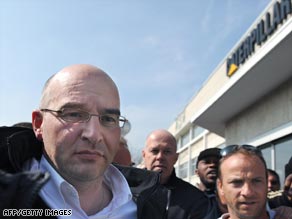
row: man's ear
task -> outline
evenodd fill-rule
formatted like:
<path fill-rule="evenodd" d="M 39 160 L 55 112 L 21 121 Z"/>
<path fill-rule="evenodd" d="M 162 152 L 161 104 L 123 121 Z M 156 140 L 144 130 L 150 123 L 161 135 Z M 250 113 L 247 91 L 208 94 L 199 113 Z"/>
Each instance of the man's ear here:
<path fill-rule="evenodd" d="M 222 204 L 226 204 L 224 193 L 223 189 L 222 186 L 223 188 L 222 182 L 220 178 L 217 178 L 217 183 L 216 181 L 217 185 L 217 190 L 219 198 L 220 199 Z"/>
<path fill-rule="evenodd" d="M 176 162 L 177 162 L 179 155 L 179 153 L 176 153 Z"/>
<path fill-rule="evenodd" d="M 34 110 L 32 113 L 32 120 L 33 130 L 37 139 L 40 140 L 44 139 L 42 137 L 42 130 L 41 125 L 42 127 L 43 118 L 42 113 L 38 110 Z"/>

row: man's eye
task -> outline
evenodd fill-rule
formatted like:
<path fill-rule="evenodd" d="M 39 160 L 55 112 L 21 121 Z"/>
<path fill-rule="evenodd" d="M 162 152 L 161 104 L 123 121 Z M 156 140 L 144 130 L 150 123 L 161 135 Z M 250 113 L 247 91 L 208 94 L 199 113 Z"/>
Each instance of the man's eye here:
<path fill-rule="evenodd" d="M 234 180 L 230 183 L 234 185 L 232 186 L 239 187 L 243 184 L 243 181 L 241 180 Z"/>
<path fill-rule="evenodd" d="M 65 120 L 75 122 L 80 121 L 84 121 L 88 118 L 88 114 L 86 112 L 76 111 L 64 111 L 64 112 L 60 114 L 60 117 L 64 119 Z"/>
<path fill-rule="evenodd" d="M 259 184 L 263 182 L 263 180 L 261 179 L 254 179 L 252 180 L 253 184 Z"/>
<path fill-rule="evenodd" d="M 102 122 L 109 123 L 113 123 L 114 125 L 117 121 L 117 120 L 116 116 L 106 115 L 102 115 L 100 118 Z"/>
<path fill-rule="evenodd" d="M 152 152 L 150 153 L 154 154 L 158 154 L 159 150 L 154 149 L 150 151 Z"/>
<path fill-rule="evenodd" d="M 172 153 L 171 152 L 170 150 L 166 150 L 165 152 L 164 150 L 164 154 L 168 155 Z"/>
<path fill-rule="evenodd" d="M 79 118 L 83 118 L 84 114 L 83 116 L 83 113 L 79 112 L 64 112 L 63 115 L 65 117 Z"/>

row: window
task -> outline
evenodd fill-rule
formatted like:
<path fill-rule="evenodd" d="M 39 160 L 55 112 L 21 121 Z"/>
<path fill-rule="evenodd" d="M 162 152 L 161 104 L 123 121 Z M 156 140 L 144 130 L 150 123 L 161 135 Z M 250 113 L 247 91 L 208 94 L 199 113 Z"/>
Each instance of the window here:
<path fill-rule="evenodd" d="M 189 138 L 189 132 L 185 133 L 181 138 L 182 142 L 182 147 L 186 145 L 188 142 L 189 144 L 190 139 Z"/>
<path fill-rule="evenodd" d="M 201 134 L 202 134 L 205 129 L 199 126 L 194 126 L 192 129 L 192 137 L 193 139 L 200 135 Z"/>
<path fill-rule="evenodd" d="M 197 157 L 193 158 L 191 160 L 191 175 L 195 175 L 195 174 L 196 167 Z"/>
<path fill-rule="evenodd" d="M 179 168 L 179 177 L 182 178 L 186 178 L 188 175 L 188 162 L 184 162 L 186 163 L 181 164 Z"/>
<path fill-rule="evenodd" d="M 267 165 L 267 168 L 271 169 L 272 167 L 272 149 L 273 145 L 270 143 L 269 143 L 265 145 L 265 148 L 261 148 L 262 153 Z"/>
<path fill-rule="evenodd" d="M 274 169 L 271 167 L 275 166 L 274 170 L 278 173 L 280 177 L 281 185 L 283 185 L 285 178 L 285 171 L 284 173 L 285 166 L 288 162 L 292 155 L 292 148 L 291 150 L 292 142 L 292 135 L 285 137 L 270 143 L 265 144 L 260 147 L 267 165 L 267 168 Z M 273 163 L 272 164 L 273 160 L 272 158 L 274 158 L 275 163 Z M 275 152 L 273 155 L 273 151 Z"/>
<path fill-rule="evenodd" d="M 285 177 L 285 166 L 288 162 L 292 155 L 292 136 L 279 140 L 279 141 L 275 143 L 275 169 L 278 174 L 279 174 L 281 182 L 281 185 L 283 185 Z"/>

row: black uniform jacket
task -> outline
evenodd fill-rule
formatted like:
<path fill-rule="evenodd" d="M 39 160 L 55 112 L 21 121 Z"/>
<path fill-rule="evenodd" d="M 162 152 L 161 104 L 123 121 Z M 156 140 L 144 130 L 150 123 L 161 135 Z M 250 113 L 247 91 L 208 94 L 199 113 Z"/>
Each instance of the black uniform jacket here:
<path fill-rule="evenodd" d="M 47 173 L 23 171 L 22 167 L 25 162 L 33 158 L 40 160 L 43 152 L 43 143 L 37 140 L 32 130 L 27 128 L 13 127 L 0 127 L 0 219 L 3 215 L 3 209 L 47 209 L 49 208 L 38 194 L 40 190 L 50 178 L 50 174 Z M 159 183 L 159 174 L 157 173 L 136 168 L 130 167 L 116 166 L 123 174 L 127 180 L 133 195 L 133 199 L 137 205 L 137 219 L 162 219 L 166 217 L 167 194 L 165 190 Z"/>

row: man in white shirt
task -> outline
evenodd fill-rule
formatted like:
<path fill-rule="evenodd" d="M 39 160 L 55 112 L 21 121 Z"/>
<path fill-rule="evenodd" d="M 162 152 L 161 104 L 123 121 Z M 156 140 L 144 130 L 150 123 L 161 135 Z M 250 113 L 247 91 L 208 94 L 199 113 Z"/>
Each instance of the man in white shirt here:
<path fill-rule="evenodd" d="M 119 169 L 111 164 L 118 150 L 122 127 L 127 120 L 120 115 L 120 101 L 117 87 L 111 78 L 100 69 L 90 65 L 80 64 L 67 67 L 51 77 L 46 83 L 43 90 L 39 109 L 33 111 L 32 116 L 33 130 L 37 140 L 32 138 L 30 131 L 15 133 L 24 137 L 14 140 L 15 134 L 7 140 L 8 156 L 2 155 L 4 164 L 0 163 L 0 168 L 12 173 L 25 174 L 20 169 L 34 173 L 38 171 L 51 174 L 48 180 L 45 174 L 29 178 L 33 186 L 38 177 L 44 180 L 38 185 L 35 190 L 30 192 L 27 201 L 38 204 L 43 201 L 45 205 L 39 205 L 46 210 L 44 216 L 50 215 L 67 218 L 60 209 L 66 209 L 71 218 L 110 218 L 129 219 L 153 217 L 161 218 L 164 212 L 161 210 L 165 204 L 163 200 L 155 206 L 156 195 L 161 193 L 154 193 L 159 190 L 158 175 L 141 170 L 132 170 Z M 38 190 L 39 199 L 33 197 Z M 15 175 L 7 175 L 11 177 L 18 179 Z M 32 203 L 29 207 L 36 208 Z M 20 179 L 20 185 L 25 187 Z M 135 178 L 141 181 L 134 182 Z M 23 197 L 20 193 L 14 194 Z M 28 143 L 24 144 L 24 138 Z M 52 213 L 52 209 L 57 210 Z"/>

